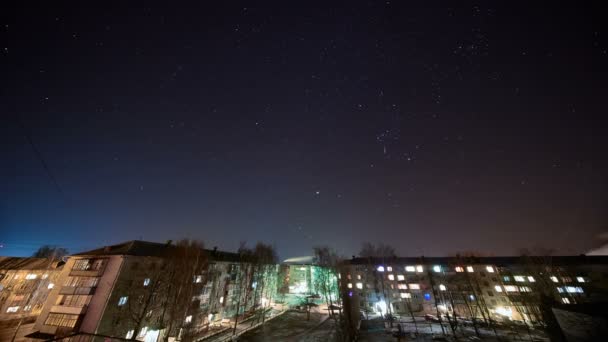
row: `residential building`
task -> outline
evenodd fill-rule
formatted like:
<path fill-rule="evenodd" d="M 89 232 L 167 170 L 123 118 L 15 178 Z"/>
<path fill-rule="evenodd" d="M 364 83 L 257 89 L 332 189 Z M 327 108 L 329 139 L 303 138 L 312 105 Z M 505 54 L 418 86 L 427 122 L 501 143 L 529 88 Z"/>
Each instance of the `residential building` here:
<path fill-rule="evenodd" d="M 558 304 L 578 304 L 592 302 L 604 302 L 608 300 L 608 256 L 577 256 L 535 257 L 476 257 L 416 258 L 355 258 L 345 262 L 341 272 L 341 285 L 343 289 L 343 300 L 348 301 L 352 317 L 357 320 L 361 317 L 370 315 L 419 316 L 427 314 L 449 317 L 465 317 L 481 320 L 504 321 L 518 320 L 530 323 L 542 321 L 542 301 Z"/>

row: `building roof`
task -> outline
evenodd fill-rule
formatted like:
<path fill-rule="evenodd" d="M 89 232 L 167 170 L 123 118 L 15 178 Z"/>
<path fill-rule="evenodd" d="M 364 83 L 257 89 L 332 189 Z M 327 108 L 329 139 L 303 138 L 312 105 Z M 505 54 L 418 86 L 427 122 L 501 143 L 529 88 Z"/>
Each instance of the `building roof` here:
<path fill-rule="evenodd" d="M 521 264 L 523 260 L 521 256 L 478 257 L 466 257 L 398 257 L 376 258 L 378 257 L 368 258 L 357 257 L 344 261 L 348 264 L 356 265 L 371 264 L 377 265 L 388 264 L 451 264 L 460 261 L 464 263 L 500 265 L 506 265 Z M 544 263 L 559 265 L 563 265 L 576 264 L 580 265 L 585 264 L 589 265 L 598 264 L 608 264 L 608 256 L 598 256 L 580 255 L 578 256 L 530 256 L 531 259 L 543 260 Z"/>
<path fill-rule="evenodd" d="M 52 261 L 46 258 L 20 257 L 0 257 L 0 270 L 34 270 L 53 269 L 57 268 L 63 264 L 63 262 L 58 260 Z"/>
<path fill-rule="evenodd" d="M 110 255 L 150 256 L 155 257 L 161 257 L 166 256 L 169 251 L 175 247 L 170 241 L 166 243 L 161 243 L 137 240 L 133 240 L 118 244 L 106 246 L 92 250 L 73 254 L 75 256 L 87 256 Z M 220 251 L 215 248 L 212 250 L 205 249 L 206 252 L 210 259 L 218 261 L 238 261 L 240 256 L 236 253 Z"/>

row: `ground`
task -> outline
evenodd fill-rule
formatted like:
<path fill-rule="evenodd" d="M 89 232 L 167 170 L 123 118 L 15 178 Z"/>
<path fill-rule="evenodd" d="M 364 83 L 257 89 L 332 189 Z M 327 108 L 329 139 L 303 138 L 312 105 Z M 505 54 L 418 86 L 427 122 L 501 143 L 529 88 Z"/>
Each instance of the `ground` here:
<path fill-rule="evenodd" d="M 334 323 L 327 314 L 318 312 L 311 312 L 310 320 L 307 320 L 307 316 L 305 312 L 295 311 L 289 311 L 258 328 L 246 333 L 239 338 L 239 341 L 255 342 L 262 341 L 290 341 L 305 342 L 326 341 L 330 340 L 333 335 L 333 331 Z"/>
<path fill-rule="evenodd" d="M 19 323 L 19 319 L 12 320 L 8 320 L 0 321 L 0 341 L 11 341 L 11 340 L 15 334 L 15 331 Z M 32 332 L 33 332 L 33 328 L 35 317 L 31 317 L 24 319 L 15 338 L 16 342 L 26 340 L 24 336 Z"/>

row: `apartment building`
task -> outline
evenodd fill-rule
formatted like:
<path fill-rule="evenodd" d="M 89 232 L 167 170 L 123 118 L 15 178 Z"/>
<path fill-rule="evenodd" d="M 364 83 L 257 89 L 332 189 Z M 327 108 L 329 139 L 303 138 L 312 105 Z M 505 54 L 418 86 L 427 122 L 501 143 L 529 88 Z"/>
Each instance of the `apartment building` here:
<path fill-rule="evenodd" d="M 562 256 L 558 257 L 490 257 L 416 258 L 354 258 L 346 262 L 341 272 L 341 284 L 353 316 L 357 319 L 362 316 L 391 314 L 397 316 L 408 315 L 447 315 L 499 321 L 510 320 L 537 322 L 541 320 L 539 305 L 541 300 L 549 300 L 554 303 L 565 305 L 606 301 L 608 297 L 608 256 Z"/>
<path fill-rule="evenodd" d="M 115 337 L 145 341 L 156 341 L 166 337 L 174 339 L 188 335 L 192 336 L 215 325 L 229 324 L 230 319 L 260 305 L 264 298 L 255 294 L 255 288 L 260 280 L 249 262 L 242 262 L 239 254 L 196 248 L 182 248 L 169 243 L 164 244 L 144 241 L 130 241 L 124 243 L 77 254 L 69 257 L 34 327 L 35 333 L 30 337 L 47 338 L 78 333 L 82 335 L 79 341 L 102 341 L 107 337 Z"/>
<path fill-rule="evenodd" d="M 63 262 L 59 260 L 51 260 L 44 258 L 29 258 L 7 257 L 0 257 L 0 320 L 9 320 L 13 319 L 34 317 L 40 314 L 48 296 L 57 283 L 57 279 L 62 269 Z"/>

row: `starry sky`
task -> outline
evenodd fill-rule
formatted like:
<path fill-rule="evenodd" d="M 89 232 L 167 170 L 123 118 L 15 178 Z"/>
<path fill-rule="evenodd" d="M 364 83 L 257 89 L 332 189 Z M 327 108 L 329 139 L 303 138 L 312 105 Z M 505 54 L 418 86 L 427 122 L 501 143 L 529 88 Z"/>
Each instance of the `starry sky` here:
<path fill-rule="evenodd" d="M 363 241 L 390 243 L 402 256 L 444 255 L 471 250 L 493 255 L 515 254 L 521 248 L 553 248 L 560 254 L 578 254 L 596 245 L 598 235 L 608 230 L 608 180 L 606 106 L 608 66 L 608 35 L 599 7 L 557 7 L 557 3 L 475 2 L 442 3 L 350 0 L 337 2 L 249 1 L 198 2 L 196 6 L 148 3 L 118 6 L 45 2 L 43 7 L 3 8 L 0 15 L 1 124 L 0 129 L 0 255 L 29 255 L 43 242 L 63 246 L 74 252 L 131 239 L 159 241 L 189 237 L 226 250 L 235 250 L 240 241 L 275 243 L 281 258 L 310 254 L 312 245 L 329 244 L 346 257 L 357 253 Z"/>

